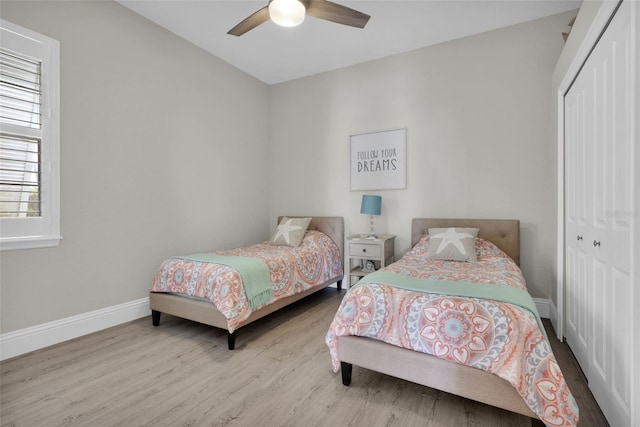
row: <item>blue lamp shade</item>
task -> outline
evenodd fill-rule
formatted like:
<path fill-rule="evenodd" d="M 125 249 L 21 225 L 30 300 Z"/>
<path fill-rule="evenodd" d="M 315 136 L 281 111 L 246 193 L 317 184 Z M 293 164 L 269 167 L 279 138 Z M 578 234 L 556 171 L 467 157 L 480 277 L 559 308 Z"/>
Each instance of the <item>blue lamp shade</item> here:
<path fill-rule="evenodd" d="M 371 195 L 362 195 L 361 209 L 360 214 L 376 215 L 381 215 L 381 196 Z"/>

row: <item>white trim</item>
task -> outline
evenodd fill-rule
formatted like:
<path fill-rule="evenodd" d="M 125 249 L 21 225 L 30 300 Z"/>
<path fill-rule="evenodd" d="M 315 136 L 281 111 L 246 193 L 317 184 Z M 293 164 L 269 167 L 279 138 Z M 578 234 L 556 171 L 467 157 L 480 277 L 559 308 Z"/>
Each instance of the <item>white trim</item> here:
<path fill-rule="evenodd" d="M 556 281 L 557 295 L 556 297 L 559 309 L 557 313 L 555 328 L 557 338 L 562 342 L 563 341 L 564 321 L 564 295 L 565 267 L 564 263 L 565 253 L 564 249 L 565 243 L 565 228 L 564 223 L 565 211 L 564 206 L 565 200 L 564 183 L 565 179 L 564 162 L 564 95 L 565 91 L 558 89 L 558 96 L 557 118 L 558 128 L 558 146 L 557 161 L 558 175 L 557 192 L 558 196 L 557 203 L 558 208 L 557 219 L 557 254 Z"/>
<path fill-rule="evenodd" d="M 41 183 L 42 213 L 41 217 L 25 218 L 0 218 L 0 250 L 28 249 L 57 246 L 60 241 L 60 85 L 60 46 L 59 41 L 4 20 L 0 19 L 1 46 L 21 55 L 26 55 L 42 62 L 42 128 L 37 132 L 42 141 L 41 150 Z M 32 134 L 32 129 L 24 128 L 6 123 L 1 123 L 2 131 L 19 135 Z"/>
<path fill-rule="evenodd" d="M 78 315 L 7 333 L 0 335 L 0 360 L 3 360 L 56 344 L 101 330 L 144 317 L 150 315 L 149 302 L 149 297 L 144 298 Z"/>
<path fill-rule="evenodd" d="M 559 340 L 563 341 L 564 315 L 564 247 L 565 243 L 564 214 L 564 201 L 565 197 L 564 188 L 564 96 L 574 80 L 613 13 L 618 5 L 618 1 L 603 1 L 590 27 L 558 87 L 557 94 L 557 109 L 558 177 L 558 197 L 557 201 L 558 211 L 557 219 L 558 223 L 557 232 L 557 302 L 556 333 Z"/>
<path fill-rule="evenodd" d="M 556 332 L 557 335 L 562 335 L 557 333 L 558 329 L 559 331 L 558 324 L 558 312 L 557 308 L 553 303 L 553 301 L 549 300 L 549 318 L 553 327 Z"/>
<path fill-rule="evenodd" d="M 536 298 L 532 298 L 536 306 L 538 313 L 541 318 L 549 318 L 550 312 L 550 305 L 552 305 L 551 301 L 548 299 Z"/>
<path fill-rule="evenodd" d="M 49 237 L 29 237 L 0 239 L 0 250 L 14 250 L 29 249 L 49 247 L 53 247 L 58 246 L 63 237 L 59 236 L 51 236 Z"/>

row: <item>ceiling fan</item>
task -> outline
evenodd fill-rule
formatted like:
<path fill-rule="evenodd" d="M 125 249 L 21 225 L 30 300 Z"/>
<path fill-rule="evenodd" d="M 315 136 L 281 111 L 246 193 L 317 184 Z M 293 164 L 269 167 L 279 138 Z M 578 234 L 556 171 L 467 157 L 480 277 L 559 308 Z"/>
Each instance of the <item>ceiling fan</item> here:
<path fill-rule="evenodd" d="M 359 28 L 364 28 L 370 18 L 370 16 L 350 8 L 325 0 L 270 0 L 268 5 L 262 8 L 245 19 L 230 30 L 227 34 L 239 36 L 249 31 L 270 19 L 279 25 L 289 27 L 299 25 L 304 19 L 305 15 L 309 15 L 321 19 L 341 24 Z"/>

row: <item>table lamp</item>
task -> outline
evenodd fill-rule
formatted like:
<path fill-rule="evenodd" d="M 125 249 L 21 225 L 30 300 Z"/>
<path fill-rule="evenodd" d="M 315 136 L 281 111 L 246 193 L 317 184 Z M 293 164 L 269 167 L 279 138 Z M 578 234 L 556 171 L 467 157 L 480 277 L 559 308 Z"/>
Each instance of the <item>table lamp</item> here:
<path fill-rule="evenodd" d="M 368 239 L 376 239 L 377 237 L 374 232 L 374 215 L 381 215 L 381 196 L 371 195 L 363 195 L 362 197 L 361 208 L 360 213 L 370 215 L 370 230 L 367 236 Z"/>

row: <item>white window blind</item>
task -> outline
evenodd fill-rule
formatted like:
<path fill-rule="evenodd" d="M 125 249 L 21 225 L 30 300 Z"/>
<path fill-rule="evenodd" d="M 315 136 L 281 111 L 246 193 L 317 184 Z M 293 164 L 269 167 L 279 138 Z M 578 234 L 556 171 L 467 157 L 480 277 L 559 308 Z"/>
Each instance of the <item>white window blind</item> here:
<path fill-rule="evenodd" d="M 59 43 L 51 38 L 0 19 L 0 250 L 25 249 L 58 245 L 60 240 L 59 173 Z"/>
<path fill-rule="evenodd" d="M 3 132 L 0 135 L 0 217 L 41 217 L 40 181 L 41 159 L 40 152 L 41 138 L 15 135 Z M 27 58 L 0 48 L 0 122 L 33 129 L 41 129 L 41 62 Z"/>
<path fill-rule="evenodd" d="M 0 134 L 0 217 L 41 217 L 40 189 L 40 140 L 8 135 Z"/>
<path fill-rule="evenodd" d="M 20 126 L 41 129 L 41 101 L 42 97 L 41 78 L 41 61 L 28 58 L 4 49 L 0 48 L 0 119 L 5 123 L 12 123 Z"/>

